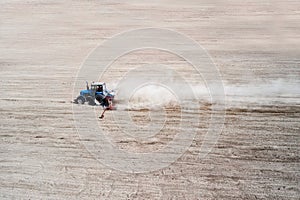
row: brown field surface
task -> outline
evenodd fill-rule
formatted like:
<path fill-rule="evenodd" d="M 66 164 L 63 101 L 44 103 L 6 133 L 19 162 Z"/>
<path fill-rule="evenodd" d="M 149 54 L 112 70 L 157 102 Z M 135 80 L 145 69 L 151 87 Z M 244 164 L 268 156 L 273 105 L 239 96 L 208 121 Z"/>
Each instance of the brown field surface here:
<path fill-rule="evenodd" d="M 300 199 L 300 19 L 300 2 L 295 0 L 248 0 L 242 1 L 234 0 L 148 1 L 82 0 L 66 1 L 50 0 L 46 1 L 38 0 L 2 0 L 0 4 L 0 186 L 0 199 L 286 199 Z M 213 149 L 203 158 L 199 158 L 199 149 L 209 126 L 211 114 L 222 115 L 212 109 L 212 103 L 206 99 L 199 99 L 199 108 L 184 110 L 177 103 L 169 104 L 153 110 L 142 106 L 127 108 L 122 107 L 122 102 L 119 98 L 119 110 L 106 112 L 104 120 L 95 119 L 99 126 L 119 149 L 128 152 L 142 153 L 159 150 L 172 141 L 180 129 L 178 125 L 182 116 L 186 126 L 197 133 L 187 150 L 177 159 L 166 167 L 154 171 L 141 173 L 129 173 L 117 170 L 100 162 L 86 148 L 84 144 L 92 141 L 88 134 L 83 138 L 79 136 L 74 121 L 73 108 L 73 85 L 82 63 L 93 50 L 104 41 L 121 32 L 146 27 L 165 28 L 179 32 L 197 41 L 209 54 L 220 72 L 224 84 L 226 97 L 225 120 L 223 129 Z M 117 60 L 102 78 L 111 87 L 125 73 L 139 65 L 157 62 L 173 67 L 193 85 L 198 84 L 201 79 L 185 61 L 174 55 L 157 50 L 141 50 L 127 55 Z M 151 121 L 156 124 L 165 123 L 160 132 L 146 140 L 121 133 L 121 128 L 129 123 L 122 116 L 128 113 L 133 123 L 143 128 Z M 82 115 L 91 111 L 100 114 L 101 108 L 82 105 Z M 196 117 L 201 121 L 195 127 L 193 121 Z M 120 116 L 119 121 L 114 121 L 114 115 Z M 135 136 L 138 131 L 134 129 L 130 132 Z M 150 110 L 154 117 L 149 117 Z M 83 117 L 83 121 L 91 121 Z M 83 81 L 82 89 L 86 88 Z"/>

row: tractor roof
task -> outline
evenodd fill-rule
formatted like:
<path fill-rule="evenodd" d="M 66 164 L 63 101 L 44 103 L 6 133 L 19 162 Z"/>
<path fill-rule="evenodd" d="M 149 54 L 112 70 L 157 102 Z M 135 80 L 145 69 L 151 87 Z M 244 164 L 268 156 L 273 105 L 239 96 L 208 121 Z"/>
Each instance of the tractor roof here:
<path fill-rule="evenodd" d="M 102 82 L 94 82 L 90 85 L 104 85 L 106 83 Z"/>

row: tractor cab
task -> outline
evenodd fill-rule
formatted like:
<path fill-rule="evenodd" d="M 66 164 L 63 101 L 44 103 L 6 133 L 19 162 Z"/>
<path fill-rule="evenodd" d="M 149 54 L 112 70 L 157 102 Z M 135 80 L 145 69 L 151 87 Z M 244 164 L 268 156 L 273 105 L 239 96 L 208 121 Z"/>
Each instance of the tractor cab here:
<path fill-rule="evenodd" d="M 91 85 L 91 91 L 92 89 L 95 93 L 96 94 L 101 94 L 99 93 L 103 94 L 106 93 L 106 84 L 101 82 L 93 82 Z"/>

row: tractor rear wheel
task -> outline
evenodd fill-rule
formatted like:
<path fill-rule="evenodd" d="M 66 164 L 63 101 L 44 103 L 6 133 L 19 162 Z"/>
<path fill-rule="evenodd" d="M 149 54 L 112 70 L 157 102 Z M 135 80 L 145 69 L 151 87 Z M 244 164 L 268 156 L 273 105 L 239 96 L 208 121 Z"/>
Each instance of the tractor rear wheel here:
<path fill-rule="evenodd" d="M 95 96 L 95 98 L 102 106 L 103 103 L 104 97 L 105 99 L 104 95 L 99 95 L 99 94 Z"/>
<path fill-rule="evenodd" d="M 85 102 L 85 98 L 83 96 L 79 96 L 79 98 L 78 96 L 76 100 L 78 104 L 84 104 Z"/>

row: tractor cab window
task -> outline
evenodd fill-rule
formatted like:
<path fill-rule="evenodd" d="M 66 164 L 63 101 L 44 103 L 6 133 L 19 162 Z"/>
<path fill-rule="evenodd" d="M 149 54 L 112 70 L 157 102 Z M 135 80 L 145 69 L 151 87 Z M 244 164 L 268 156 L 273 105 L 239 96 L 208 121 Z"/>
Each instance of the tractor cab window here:
<path fill-rule="evenodd" d="M 97 88 L 97 92 L 103 92 L 103 86 L 102 85 L 98 85 Z"/>

